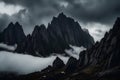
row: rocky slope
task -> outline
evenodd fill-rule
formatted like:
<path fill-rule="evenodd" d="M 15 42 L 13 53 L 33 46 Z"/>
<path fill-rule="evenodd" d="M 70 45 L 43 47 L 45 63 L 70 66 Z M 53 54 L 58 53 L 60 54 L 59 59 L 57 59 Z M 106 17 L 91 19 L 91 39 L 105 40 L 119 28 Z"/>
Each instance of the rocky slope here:
<path fill-rule="evenodd" d="M 94 41 L 92 37 L 91 37 L 89 33 L 81 29 L 81 27 L 78 22 L 74 21 L 75 20 L 71 18 L 66 16 L 62 13 L 60 13 L 57 17 L 53 17 L 53 20 L 49 24 L 47 29 L 45 25 L 38 26 L 37 24 L 35 27 L 32 33 L 26 36 L 25 35 L 20 24 L 18 22 L 14 24 L 12 23 L 10 23 L 6 29 L 1 33 L 0 34 L 0 42 L 2 42 L 6 44 L 11 45 L 17 44 L 17 49 L 15 51 L 19 53 L 30 54 L 36 56 L 48 56 L 52 54 L 50 53 L 56 53 L 63 54 L 65 49 L 69 49 L 70 48 L 69 46 L 70 44 L 76 46 L 82 46 L 86 48 L 90 48 L 94 43 Z"/>
<path fill-rule="evenodd" d="M 45 69 L 40 72 L 37 72 L 26 75 L 17 76 L 16 79 L 17 80 L 120 80 L 120 75 L 119 77 L 120 71 L 120 18 L 117 18 L 117 19 L 113 27 L 110 31 L 106 33 L 104 37 L 100 42 L 96 42 L 96 44 L 91 48 L 84 51 L 80 53 L 79 58 L 78 60 L 72 57 L 70 57 L 66 65 L 64 65 L 63 61 L 59 58 L 57 57 L 53 63 L 53 66 L 49 66 Z"/>

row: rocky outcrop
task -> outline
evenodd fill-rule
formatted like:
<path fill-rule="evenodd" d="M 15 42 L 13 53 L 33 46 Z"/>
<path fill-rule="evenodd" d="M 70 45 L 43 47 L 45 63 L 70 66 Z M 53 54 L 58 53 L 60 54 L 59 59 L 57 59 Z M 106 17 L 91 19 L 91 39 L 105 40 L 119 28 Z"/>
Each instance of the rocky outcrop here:
<path fill-rule="evenodd" d="M 76 58 L 70 57 L 65 67 L 65 73 L 69 74 L 70 73 L 74 72 L 77 68 L 77 66 L 78 62 Z"/>
<path fill-rule="evenodd" d="M 63 61 L 58 57 L 54 60 L 53 64 L 53 68 L 58 69 L 63 68 L 65 65 Z"/>
<path fill-rule="evenodd" d="M 51 24 L 50 22 L 47 29 L 45 26 L 46 25 L 37 26 L 39 25 L 35 26 L 35 27 L 31 35 L 31 37 L 30 42 L 28 38 L 26 42 L 25 40 L 21 45 L 18 45 L 18 48 L 15 50 L 18 52 L 22 53 L 33 54 L 37 56 L 45 56 L 43 57 L 51 55 L 51 53 L 54 53 L 65 54 L 65 49 L 70 49 L 69 45 L 83 46 L 87 48 L 89 48 L 94 44 L 94 40 L 93 39 L 89 34 L 89 33 L 81 29 L 81 26 L 71 18 L 69 17 L 67 17 L 62 13 L 57 16 L 59 17 L 54 17 L 52 21 L 51 20 Z M 30 52 L 34 52 L 35 53 L 30 53 Z M 24 47 L 24 51 L 23 49 Z"/>

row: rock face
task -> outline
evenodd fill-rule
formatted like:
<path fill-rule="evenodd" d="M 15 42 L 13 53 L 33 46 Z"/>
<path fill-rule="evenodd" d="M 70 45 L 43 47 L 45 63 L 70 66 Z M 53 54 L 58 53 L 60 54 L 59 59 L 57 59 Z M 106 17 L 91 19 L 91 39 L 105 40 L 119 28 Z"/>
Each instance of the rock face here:
<path fill-rule="evenodd" d="M 26 37 L 24 33 L 21 25 L 17 22 L 15 24 L 11 23 L 10 23 L 6 29 L 0 34 L 0 42 L 2 42 L 9 45 L 20 44 L 24 41 Z"/>
<path fill-rule="evenodd" d="M 113 27 L 113 29 L 112 29 L 108 32 L 106 33 L 104 37 L 101 41 L 96 43 L 92 48 L 87 50 L 87 52 L 86 50 L 82 56 L 81 54 L 80 56 L 81 60 L 83 55 L 84 56 L 84 60 L 86 62 L 93 65 L 98 65 L 102 67 L 103 66 L 104 66 L 103 69 L 110 68 L 112 68 L 116 66 L 120 66 L 120 60 L 119 62 L 120 58 L 120 53 L 119 55 L 120 51 L 120 40 L 119 42 L 120 38 L 120 18 L 117 18 L 117 19 Z M 86 64 L 85 62 L 84 64 Z M 86 58 L 85 57 L 86 55 Z M 85 60 L 86 59 L 86 61 Z"/>
<path fill-rule="evenodd" d="M 88 32 L 82 30 L 79 24 L 77 23 L 79 22 L 75 22 L 72 18 L 67 17 L 62 13 L 57 16 L 59 17 L 54 17 L 52 21 L 51 20 L 51 24 L 50 22 L 47 29 L 45 26 L 46 25 L 36 26 L 35 25 L 34 31 L 33 29 L 32 35 L 28 35 L 31 36 L 31 38 L 29 42 L 29 39 L 27 39 L 20 45 L 18 45 L 18 48 L 16 50 L 17 52 L 22 53 L 33 54 L 37 56 L 49 56 L 51 52 L 52 53 L 57 53 L 61 54 L 65 53 L 64 51 L 65 49 L 69 49 L 70 48 L 69 45 L 83 46 L 87 48 L 89 48 L 94 44 L 94 40 L 93 39 L 89 34 Z M 29 38 L 28 36 L 27 38 Z M 31 52 L 33 53 L 30 53 Z"/>
<path fill-rule="evenodd" d="M 59 69 L 64 67 L 65 65 L 63 61 L 58 57 L 54 60 L 53 65 L 53 66 L 55 69 Z"/>
<path fill-rule="evenodd" d="M 48 56 L 52 54 L 50 53 L 56 53 L 63 54 L 65 49 L 69 49 L 70 48 L 69 45 L 82 46 L 88 48 L 89 48 L 94 44 L 94 40 L 93 39 L 89 34 L 89 33 L 81 29 L 81 27 L 78 22 L 75 22 L 74 19 L 70 18 L 71 17 L 67 17 L 62 13 L 57 16 L 59 17 L 53 17 L 53 19 L 50 24 L 49 22 L 48 28 L 45 27 L 45 25 L 37 26 L 39 25 L 35 26 L 35 27 L 31 35 L 30 34 L 26 37 L 24 33 L 21 25 L 17 22 L 15 24 L 11 23 L 8 26 L 1 34 L 0 32 L 0 42 L 4 42 L 5 44 L 12 45 L 16 44 L 18 45 L 16 50 L 15 51 L 19 53 L 32 54 L 30 55 L 39 56 Z"/>
<path fill-rule="evenodd" d="M 78 61 L 77 60 L 76 58 L 70 57 L 65 67 L 65 72 L 68 74 L 74 72 L 76 70 Z"/>
<path fill-rule="evenodd" d="M 94 43 L 94 42 L 93 38 L 89 35 L 90 34 L 86 32 L 81 29 L 81 27 L 78 22 L 74 21 L 75 20 L 69 17 L 67 17 L 62 13 L 60 13 L 58 17 L 54 17 L 51 23 L 51 24 L 48 25 L 48 31 L 51 36 L 57 38 L 59 38 L 59 40 L 54 40 L 56 41 L 60 41 L 57 43 L 63 43 L 64 46 L 65 44 L 65 43 L 78 46 L 83 46 L 87 48 L 91 47 Z"/>
<path fill-rule="evenodd" d="M 30 74 L 18 77 L 17 76 L 18 80 L 32 80 L 30 79 L 39 80 L 37 79 L 42 80 L 120 80 L 120 75 L 119 77 L 120 71 L 120 18 L 117 18 L 117 19 L 113 27 L 110 31 L 106 33 L 104 37 L 100 42 L 96 42 L 96 44 L 90 48 L 80 53 L 79 58 L 78 60 L 72 57 L 71 56 L 66 65 L 63 65 L 63 62 L 58 58 L 57 57 L 53 63 L 53 66 L 51 66 L 45 69 L 41 72 L 35 73 Z M 60 67 L 62 64 L 62 69 L 61 67 L 56 69 L 55 67 L 57 66 L 58 68 L 58 64 Z"/>

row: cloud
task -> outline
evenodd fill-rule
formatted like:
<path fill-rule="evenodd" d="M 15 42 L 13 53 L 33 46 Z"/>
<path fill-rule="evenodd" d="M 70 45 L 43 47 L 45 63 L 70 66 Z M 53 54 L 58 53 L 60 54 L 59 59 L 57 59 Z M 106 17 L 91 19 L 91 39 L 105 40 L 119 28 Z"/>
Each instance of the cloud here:
<path fill-rule="evenodd" d="M 35 25 L 39 25 L 44 23 L 46 25 L 51 21 L 52 17 L 58 14 L 62 7 L 60 4 L 62 0 L 58 1 L 60 0 L 51 0 L 53 1 L 49 0 L 29 0 L 31 1 L 25 0 L 10 0 L 12 1 L 6 0 L 1 0 L 1 2 L 3 2 L 7 5 L 18 5 L 24 8 L 24 11 L 23 9 L 21 10 L 17 13 L 11 16 L 8 15 L 9 19 L 10 18 L 9 22 L 13 21 L 14 22 L 19 21 L 22 26 L 23 24 L 23 27 L 25 31 L 27 34 L 31 32 L 32 32 L 33 29 Z M 67 4 L 63 4 L 63 3 L 61 4 L 65 6 Z M 8 22 L 5 23 L 9 24 Z M 7 20 L 6 18 L 5 20 Z"/>
<path fill-rule="evenodd" d="M 0 48 L 11 51 L 14 51 L 17 47 L 17 45 L 12 46 L 4 44 L 5 43 L 0 43 Z"/>
<path fill-rule="evenodd" d="M 7 5 L 3 2 L 0 2 L 0 9 L 1 7 L 0 12 L 2 14 L 7 14 L 11 16 L 13 14 L 18 13 L 19 10 L 24 9 L 22 7 L 17 5 L 18 6 L 14 5 Z"/>
<path fill-rule="evenodd" d="M 87 49 L 82 46 L 80 47 L 70 45 L 70 47 L 73 49 L 66 49 L 65 52 L 69 55 L 77 59 L 79 59 L 79 55 L 81 51 L 85 50 Z"/>
<path fill-rule="evenodd" d="M 26 34 L 31 33 L 35 25 L 39 25 L 44 23 L 46 26 L 52 19 L 52 17 L 58 15 L 58 13 L 63 12 L 67 15 L 68 15 L 74 18 L 80 22 L 81 23 L 85 25 L 94 23 L 98 23 L 102 25 L 104 25 L 111 28 L 116 18 L 116 17 L 120 16 L 120 0 L 1 0 L 1 2 L 3 2 L 7 5 L 16 5 L 20 6 L 24 8 L 24 10 L 21 10 L 17 13 L 11 16 L 7 15 L 6 18 L 2 17 L 0 18 L 0 22 L 3 21 L 4 21 L 2 25 L 2 23 L 0 24 L 0 28 L 2 28 L 11 21 L 15 22 L 18 21 L 19 21 L 22 26 L 23 24 L 23 27 L 25 31 Z M 93 26 L 87 26 L 88 30 L 90 27 L 92 28 Z M 104 35 L 103 32 L 102 35 Z"/>
<path fill-rule="evenodd" d="M 66 57 L 62 55 L 58 55 L 57 52 L 54 56 L 54 54 L 50 56 L 45 58 L 43 57 L 35 57 L 30 55 L 24 54 L 15 53 L 11 52 L 4 51 L 0 51 L 0 72 L 14 72 L 20 74 L 26 74 L 31 73 L 36 71 L 40 71 L 47 67 L 48 65 L 52 65 L 52 64 L 56 57 L 57 57 L 61 58 L 64 62 L 66 64 L 69 58 L 70 57 Z M 73 49 L 68 50 L 64 50 L 68 53 L 67 54 L 78 59 L 79 57 L 80 52 L 86 49 L 83 47 L 79 47 L 70 45 L 70 47 Z M 11 50 L 15 49 L 15 46 L 9 46 L 2 43 L 1 42 L 0 47 L 3 47 Z"/>
<path fill-rule="evenodd" d="M 29 11 L 30 15 L 33 18 L 31 19 L 36 19 L 35 22 L 39 20 L 39 24 L 42 18 L 43 20 L 46 16 L 47 17 L 51 18 L 52 16 L 57 14 L 62 11 L 71 16 L 83 22 L 94 22 L 109 23 L 113 22 L 116 18 L 118 16 L 120 16 L 120 1 L 118 0 L 109 0 L 111 1 L 105 0 L 29 0 L 31 1 L 25 0 L 0 0 L 6 3 L 7 4 L 21 5 L 22 6 Z M 109 1 L 109 5 L 108 3 Z"/>
<path fill-rule="evenodd" d="M 45 68 L 49 65 L 52 65 L 52 63 L 56 57 L 57 56 L 52 56 L 45 58 L 40 57 L 36 57 L 28 55 L 15 53 L 3 51 L 0 51 L 0 72 L 14 72 L 20 74 L 26 74 L 31 73 L 37 71 L 39 71 Z M 56 55 L 59 57 L 66 63 L 68 59 L 68 57 L 64 57 L 59 55 Z"/>
<path fill-rule="evenodd" d="M 68 9 L 66 11 L 67 13 L 73 16 L 77 19 L 83 22 L 88 22 L 86 23 L 91 22 L 97 22 L 106 24 L 110 24 L 114 22 L 113 21 L 117 18 L 115 17 L 120 16 L 120 1 L 118 0 L 109 0 L 111 1 L 107 0 L 66 0 L 69 2 Z"/>
<path fill-rule="evenodd" d="M 98 23 L 92 22 L 93 23 L 81 24 L 83 27 L 88 29 L 90 34 L 92 35 L 90 36 L 93 36 L 95 41 L 99 41 L 103 38 L 105 33 L 109 31 L 111 27 L 108 25 Z"/>

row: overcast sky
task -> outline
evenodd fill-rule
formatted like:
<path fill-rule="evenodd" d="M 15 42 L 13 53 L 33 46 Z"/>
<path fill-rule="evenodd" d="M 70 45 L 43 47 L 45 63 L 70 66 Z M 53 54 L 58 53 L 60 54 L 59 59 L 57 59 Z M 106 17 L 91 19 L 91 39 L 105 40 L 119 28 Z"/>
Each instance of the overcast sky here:
<path fill-rule="evenodd" d="M 74 19 L 78 20 L 83 29 L 85 28 L 89 29 L 90 33 L 95 39 L 96 40 L 100 40 L 104 33 L 109 30 L 112 26 L 116 18 L 116 17 L 120 16 L 120 0 L 0 0 L 0 30 L 4 29 L 11 21 L 15 22 L 18 21 L 23 25 L 24 30 L 26 33 L 30 33 L 33 29 L 36 24 L 41 25 L 39 24 L 44 24 L 46 25 L 51 21 L 53 16 L 57 16 L 60 12 L 64 12 L 67 16 L 73 17 Z"/>

